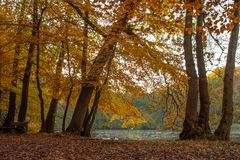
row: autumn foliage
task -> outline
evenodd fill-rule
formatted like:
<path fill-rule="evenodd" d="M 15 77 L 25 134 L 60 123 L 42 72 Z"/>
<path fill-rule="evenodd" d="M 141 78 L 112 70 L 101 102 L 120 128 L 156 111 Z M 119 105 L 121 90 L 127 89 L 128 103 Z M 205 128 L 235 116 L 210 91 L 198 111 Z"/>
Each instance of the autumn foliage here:
<path fill-rule="evenodd" d="M 209 110 L 211 98 L 208 87 L 207 70 L 208 66 L 214 66 L 205 61 L 214 62 L 223 49 L 220 36 L 224 36 L 232 33 L 230 40 L 225 77 L 232 73 L 229 78 L 233 77 L 239 21 L 239 0 L 230 1 L 190 0 L 95 0 L 91 1 L 67 0 L 36 0 L 28 1 L 24 0 L 14 1 L 0 0 L 0 98 L 1 110 L 8 113 L 4 127 L 8 127 L 15 121 L 22 122 L 29 121 L 30 128 L 39 129 L 43 132 L 54 132 L 55 120 L 60 103 L 66 106 L 63 131 L 89 136 L 98 110 L 111 117 L 111 121 L 118 119 L 122 120 L 122 128 L 133 127 L 139 124 L 149 123 L 144 117 L 146 113 L 138 107 L 134 106 L 134 99 L 155 94 L 161 95 L 161 101 L 165 108 L 172 110 L 166 115 L 165 126 L 169 128 L 180 119 L 184 119 L 182 139 L 191 139 L 200 134 L 211 134 L 209 123 Z M 69 125 L 65 124 L 68 108 L 74 109 Z M 220 139 L 229 139 L 229 133 L 225 133 Z M 211 51 L 210 43 L 219 49 Z M 233 106 L 224 105 L 223 113 L 228 112 L 226 108 Z M 197 104 L 200 96 L 200 106 Z M 228 130 L 231 123 L 229 120 Z M 231 95 L 228 100 L 232 99 Z"/>

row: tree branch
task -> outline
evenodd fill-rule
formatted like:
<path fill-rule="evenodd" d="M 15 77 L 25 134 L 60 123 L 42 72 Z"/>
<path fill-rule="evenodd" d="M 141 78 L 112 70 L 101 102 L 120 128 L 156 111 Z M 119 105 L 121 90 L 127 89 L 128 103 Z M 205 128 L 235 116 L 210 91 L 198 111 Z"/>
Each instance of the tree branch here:
<path fill-rule="evenodd" d="M 93 30 L 101 35 L 105 38 L 107 37 L 107 34 L 105 33 L 97 26 L 91 21 L 86 17 L 84 16 L 80 8 L 80 7 L 75 4 L 70 0 L 63 0 L 66 2 L 72 7 L 74 8 L 79 15 L 87 24 L 93 28 Z"/>

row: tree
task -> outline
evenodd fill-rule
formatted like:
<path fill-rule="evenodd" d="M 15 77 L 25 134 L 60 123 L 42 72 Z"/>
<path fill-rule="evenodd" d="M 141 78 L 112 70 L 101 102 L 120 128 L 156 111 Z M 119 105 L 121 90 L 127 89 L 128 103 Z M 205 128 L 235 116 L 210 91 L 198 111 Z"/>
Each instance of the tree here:
<path fill-rule="evenodd" d="M 204 34 L 203 29 L 204 16 L 203 9 L 203 3 L 205 3 L 201 0 L 198 0 L 196 5 L 201 7 L 197 10 L 197 15 L 196 34 L 196 49 L 197 61 L 197 65 L 199 77 L 199 85 L 200 105 L 200 111 L 198 117 L 198 126 L 200 131 L 202 135 L 209 134 L 211 133 L 209 123 L 209 107 L 210 103 L 208 89 L 208 84 L 206 72 L 205 62 L 204 58 L 203 45 L 203 38 Z"/>
<path fill-rule="evenodd" d="M 198 94 L 198 89 L 195 87 L 198 86 L 198 78 L 196 72 L 193 54 L 192 49 L 193 49 L 192 44 L 192 33 L 193 27 L 192 23 L 193 15 L 193 4 L 191 0 L 185 1 L 186 5 L 186 15 L 185 20 L 184 41 L 184 45 L 183 43 L 184 49 L 184 54 L 186 69 L 187 76 L 189 77 L 188 82 L 188 89 L 186 106 L 185 119 L 183 125 L 183 130 L 180 135 L 180 139 L 191 139 L 195 137 L 196 136 L 197 128 L 197 118 L 198 114 L 197 114 Z"/>
<path fill-rule="evenodd" d="M 118 16 L 120 17 L 117 22 L 115 22 L 112 26 L 110 33 L 106 37 L 104 41 L 104 43 L 99 52 L 92 65 L 90 69 L 87 77 L 86 80 L 83 85 L 79 96 L 77 102 L 76 107 L 74 111 L 72 119 L 69 126 L 66 131 L 69 132 L 81 133 L 82 130 L 85 117 L 89 104 L 91 97 L 95 87 L 94 86 L 98 81 L 103 69 L 103 68 L 109 59 L 113 54 L 114 48 L 118 41 L 118 34 L 120 34 L 126 27 L 128 19 L 132 16 L 132 13 L 137 4 L 131 1 L 125 1 L 122 6 L 123 10 L 123 12 Z M 78 11 L 79 14 L 80 9 L 75 5 L 71 2 L 67 2 Z"/>
<path fill-rule="evenodd" d="M 32 67 L 33 63 L 34 51 L 36 44 L 36 42 L 35 42 L 38 30 L 38 0 L 33 0 L 32 25 L 31 41 L 29 45 L 28 52 L 28 54 L 26 66 L 24 72 L 24 74 L 22 84 L 22 88 L 21 103 L 18 116 L 18 121 L 20 122 L 24 122 L 26 118 L 27 109 L 28 103 L 28 96 L 30 79 Z"/>
<path fill-rule="evenodd" d="M 223 140 L 229 140 L 230 138 L 230 132 L 232 123 L 233 113 L 233 79 L 235 67 L 235 61 L 239 32 L 239 23 L 240 13 L 239 8 L 240 4 L 240 0 L 234 0 L 234 18 L 232 24 L 234 27 L 231 32 L 229 44 L 228 49 L 227 60 L 224 75 L 224 87 L 223 91 L 222 110 L 222 117 L 220 123 L 215 132 L 215 135 L 218 139 Z"/>
<path fill-rule="evenodd" d="M 46 6 L 42 8 L 41 7 L 41 12 L 39 20 L 38 18 L 38 23 L 37 27 L 38 25 L 37 34 L 37 41 L 38 39 L 37 47 L 36 64 L 36 77 L 38 93 L 39 98 L 40 102 L 40 107 L 41 123 L 41 127 L 40 131 L 44 131 L 45 130 L 45 126 L 44 111 L 44 104 L 43 91 L 41 86 L 40 77 L 40 51 L 41 53 L 40 48 L 40 27 L 42 20 L 44 12 L 47 8 L 47 3 L 45 4 Z"/>

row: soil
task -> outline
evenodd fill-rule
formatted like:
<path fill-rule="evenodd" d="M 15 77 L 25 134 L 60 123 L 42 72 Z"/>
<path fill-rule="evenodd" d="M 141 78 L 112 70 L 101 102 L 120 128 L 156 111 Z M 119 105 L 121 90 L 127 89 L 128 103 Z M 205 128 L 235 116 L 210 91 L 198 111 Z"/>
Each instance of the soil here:
<path fill-rule="evenodd" d="M 185 159 L 192 160 L 202 160 L 206 159 L 215 160 L 240 160 L 240 143 L 213 141 L 149 141 L 142 141 L 120 140 L 105 140 L 90 138 L 83 138 L 78 136 L 59 134 L 54 134 L 50 135 L 46 134 L 26 134 L 22 135 L 8 134 L 0 134 L 0 160 L 26 160 L 31 159 L 38 160 L 42 159 L 47 160 L 102 160 L 106 159 L 113 160 L 111 159 L 126 160 L 153 160 L 157 159 L 170 160 L 181 160 Z"/>

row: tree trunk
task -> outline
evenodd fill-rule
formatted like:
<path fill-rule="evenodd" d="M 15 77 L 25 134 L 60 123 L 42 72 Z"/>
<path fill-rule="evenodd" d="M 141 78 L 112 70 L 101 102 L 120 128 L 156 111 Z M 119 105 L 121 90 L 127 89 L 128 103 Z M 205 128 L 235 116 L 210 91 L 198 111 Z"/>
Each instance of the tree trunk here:
<path fill-rule="evenodd" d="M 9 100 L 9 106 L 7 116 L 4 122 L 3 127 L 9 127 L 14 121 L 16 106 L 16 93 L 12 91 L 10 91 Z"/>
<path fill-rule="evenodd" d="M 0 87 L 0 103 L 1 101 L 3 91 L 2 91 Z M 1 83 L 0 86 L 1 88 Z"/>
<path fill-rule="evenodd" d="M 186 107 L 185 118 L 183 126 L 183 130 L 180 135 L 180 139 L 192 139 L 194 138 L 196 134 L 197 114 L 198 93 L 198 88 L 197 90 L 198 82 L 198 78 L 196 72 L 193 54 L 192 51 L 192 23 L 193 15 L 192 17 L 193 11 L 193 6 L 191 0 L 190 0 L 185 3 L 191 3 L 191 7 L 187 8 L 186 11 L 185 25 L 184 38 L 184 55 L 186 68 L 187 76 L 189 77 L 188 82 L 188 89 Z"/>
<path fill-rule="evenodd" d="M 66 107 L 64 111 L 64 113 L 62 125 L 62 131 L 64 132 L 65 131 L 65 127 L 66 119 L 67 114 L 70 102 L 70 100 L 72 93 L 73 85 L 71 85 L 69 93 L 67 98 Z"/>
<path fill-rule="evenodd" d="M 21 103 L 18 117 L 18 121 L 20 122 L 24 122 L 26 118 L 27 109 L 28 101 L 28 95 L 30 78 L 33 61 L 34 52 L 35 46 L 35 39 L 37 31 L 37 27 L 38 11 L 38 0 L 34 0 L 33 3 L 33 21 L 32 32 L 31 37 L 32 35 L 32 41 L 31 41 L 29 46 L 27 63 L 24 71 L 24 75 L 22 83 L 22 90 Z"/>
<path fill-rule="evenodd" d="M 87 117 L 86 122 L 84 124 L 84 130 L 82 134 L 82 136 L 89 137 L 91 136 L 91 131 L 95 118 L 97 111 L 100 98 L 101 94 L 101 88 L 100 90 L 98 86 L 96 89 L 94 101 L 90 112 L 88 116 Z"/>
<path fill-rule="evenodd" d="M 89 85 L 85 85 L 83 86 L 79 97 L 77 102 L 76 107 L 73 114 L 70 124 L 66 131 L 69 132 L 74 132 L 80 134 L 82 130 L 82 127 L 85 116 L 85 114 L 87 110 L 92 94 L 93 90 L 94 90 L 94 86 L 90 84 Z"/>
<path fill-rule="evenodd" d="M 40 132 L 43 132 L 45 129 L 45 125 L 44 106 L 43 91 L 42 91 L 40 79 L 39 75 L 40 63 L 39 65 L 40 61 L 40 46 L 38 43 L 37 48 L 37 58 L 36 73 L 36 78 L 37 84 L 38 94 L 40 102 L 40 108 L 41 112 L 40 113 L 41 117 L 40 115 L 41 119 L 41 127 Z M 38 35 L 38 39 L 40 38 L 39 36 L 39 32 Z"/>
<path fill-rule="evenodd" d="M 209 107 L 210 103 L 208 91 L 208 83 L 206 74 L 206 70 L 204 58 L 203 47 L 203 23 L 204 19 L 203 14 L 203 8 L 201 7 L 198 11 L 197 21 L 197 25 L 196 30 L 197 31 L 196 38 L 196 49 L 197 59 L 197 63 L 199 78 L 199 84 L 200 104 L 200 112 L 198 118 L 198 126 L 202 135 L 202 136 L 207 135 L 211 133 L 209 123 Z M 198 0 L 198 3 L 202 6 L 203 3 L 202 0 Z"/>
<path fill-rule="evenodd" d="M 49 109 L 46 120 L 46 132 L 49 133 L 53 133 L 54 131 L 55 120 L 56 114 L 58 103 L 58 96 L 60 87 L 60 83 L 62 71 L 64 57 L 65 53 L 64 42 L 62 42 L 62 47 L 57 64 L 56 69 L 56 74 L 55 72 L 56 78 L 53 88 L 53 96 L 54 96 L 51 101 Z"/>
<path fill-rule="evenodd" d="M 71 72 L 70 54 L 68 42 L 66 42 L 67 59 L 68 63 L 68 73 L 70 81 L 70 85 L 71 85 L 67 99 L 66 107 L 64 113 L 62 125 L 62 130 L 64 133 L 65 129 L 66 118 L 69 106 L 72 93 L 73 87 L 73 82 Z M 68 37 L 68 34 L 67 35 Z M 67 40 L 67 37 L 66 38 Z"/>
<path fill-rule="evenodd" d="M 2 93 L 3 95 L 2 84 L 2 64 L 1 59 L 3 58 L 0 57 L 1 58 L 0 61 L 0 103 L 1 105 Z M 1 54 L 1 47 L 0 49 L 0 56 Z"/>
<path fill-rule="evenodd" d="M 83 82 L 86 79 L 87 75 L 87 57 L 88 41 L 88 25 L 85 21 L 84 23 L 84 28 L 83 32 L 84 38 L 83 46 L 82 61 L 81 69 L 82 77 Z M 85 11 L 85 15 L 88 20 L 88 13 L 89 12 Z"/>
<path fill-rule="evenodd" d="M 86 80 L 87 74 L 87 57 L 88 41 L 88 26 L 87 22 L 84 21 L 84 28 L 83 32 L 84 38 L 83 46 L 82 61 L 81 71 L 82 75 L 82 82 L 85 83 L 84 81 Z M 85 114 L 84 124 L 86 123 L 87 120 L 89 115 L 89 110 L 87 107 L 87 110 Z M 89 18 L 87 9 L 85 12 L 85 17 L 88 19 Z M 84 125 L 82 125 L 84 126 L 86 125 Z"/>
<path fill-rule="evenodd" d="M 219 125 L 215 132 L 215 135 L 218 139 L 223 140 L 229 140 L 230 138 L 230 134 L 232 122 L 233 114 L 233 81 L 235 66 L 236 49 L 237 49 L 239 30 L 239 23 L 237 22 L 238 23 L 234 23 L 234 27 L 231 33 L 228 49 L 227 59 L 225 71 L 224 76 L 224 87 L 223 91 L 222 110 L 222 117 Z M 234 0 L 234 5 L 237 6 L 235 11 L 234 14 L 235 17 L 239 18 L 240 16 L 239 8 L 240 4 L 240 0 Z"/>
<path fill-rule="evenodd" d="M 48 112 L 46 120 L 46 127 L 45 125 L 46 129 L 47 134 L 48 133 L 52 133 L 54 132 L 55 120 L 56 114 L 58 103 L 58 99 L 54 98 L 52 98 Z"/>

